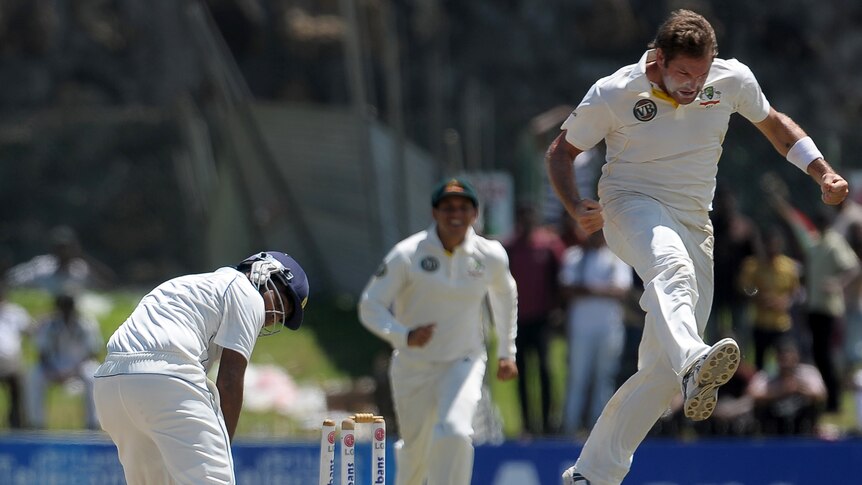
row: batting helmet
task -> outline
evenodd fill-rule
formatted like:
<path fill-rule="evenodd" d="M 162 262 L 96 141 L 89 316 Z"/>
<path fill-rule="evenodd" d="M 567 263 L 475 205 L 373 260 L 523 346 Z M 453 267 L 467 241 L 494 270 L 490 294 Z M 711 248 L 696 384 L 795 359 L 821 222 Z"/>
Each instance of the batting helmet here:
<path fill-rule="evenodd" d="M 298 329 L 302 322 L 305 308 L 308 298 L 309 286 L 306 274 L 300 265 L 291 257 L 284 253 L 276 251 L 264 251 L 250 256 L 237 265 L 237 271 L 248 272 L 250 281 L 259 289 L 264 288 L 272 288 L 272 279 L 278 281 L 285 290 L 292 303 L 293 311 L 291 315 L 282 315 L 282 321 L 283 325 L 293 330 Z M 280 291 L 275 292 L 281 296 Z"/>

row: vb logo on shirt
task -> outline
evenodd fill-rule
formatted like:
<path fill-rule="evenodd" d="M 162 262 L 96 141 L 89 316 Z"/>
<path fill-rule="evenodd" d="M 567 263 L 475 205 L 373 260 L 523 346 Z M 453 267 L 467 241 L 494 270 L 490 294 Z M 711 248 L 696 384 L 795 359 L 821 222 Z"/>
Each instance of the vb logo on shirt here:
<path fill-rule="evenodd" d="M 637 120 L 644 122 L 652 120 L 657 115 L 657 106 L 655 102 L 649 99 L 641 99 L 635 103 L 633 110 L 633 114 Z"/>
<path fill-rule="evenodd" d="M 439 267 L 439 263 L 438 259 L 432 256 L 428 256 L 421 260 L 420 264 L 421 268 L 427 272 L 431 272 L 436 271 Z"/>

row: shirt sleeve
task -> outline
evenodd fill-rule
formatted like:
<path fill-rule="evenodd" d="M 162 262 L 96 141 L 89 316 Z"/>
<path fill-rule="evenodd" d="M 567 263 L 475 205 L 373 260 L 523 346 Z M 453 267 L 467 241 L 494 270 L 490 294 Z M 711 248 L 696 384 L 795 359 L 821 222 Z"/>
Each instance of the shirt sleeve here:
<path fill-rule="evenodd" d="M 407 346 L 407 337 L 410 330 L 396 319 L 392 312 L 395 299 L 399 293 L 407 283 L 410 264 L 410 260 L 394 248 L 384 259 L 381 265 L 369 281 L 362 293 L 359 304 L 359 317 L 362 324 L 370 331 L 387 342 L 394 348 L 403 348 Z"/>
<path fill-rule="evenodd" d="M 738 97 L 736 101 L 735 110 L 754 124 L 764 120 L 770 112 L 770 105 L 753 73 L 746 65 L 734 60 L 736 71 L 740 77 L 742 85 Z"/>
<path fill-rule="evenodd" d="M 514 358 L 516 354 L 516 347 L 515 342 L 517 334 L 517 290 L 516 283 L 509 269 L 508 256 L 501 244 L 498 250 L 500 263 L 493 275 L 489 285 L 489 302 L 497 336 L 498 343 L 497 347 L 498 358 Z"/>
<path fill-rule="evenodd" d="M 599 85 L 593 85 L 576 109 L 571 113 L 561 126 L 561 130 L 566 130 L 566 141 L 581 151 L 586 151 L 595 146 L 609 134 L 613 131 L 614 117 L 606 101 L 601 97 Z"/>
<path fill-rule="evenodd" d="M 222 321 L 216 333 L 214 340 L 216 344 L 224 348 L 230 349 L 239 353 L 249 360 L 258 335 L 263 325 L 265 317 L 265 311 L 263 299 L 257 291 L 249 284 L 244 287 L 241 279 L 237 278 L 227 287 L 224 297 L 225 305 Z"/>

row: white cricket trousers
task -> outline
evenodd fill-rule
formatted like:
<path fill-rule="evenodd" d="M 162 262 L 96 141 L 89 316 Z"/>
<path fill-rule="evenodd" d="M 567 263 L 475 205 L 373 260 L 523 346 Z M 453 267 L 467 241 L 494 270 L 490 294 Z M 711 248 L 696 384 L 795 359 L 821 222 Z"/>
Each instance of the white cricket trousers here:
<path fill-rule="evenodd" d="M 680 390 L 682 372 L 709 349 L 702 339 L 713 298 L 713 227 L 706 212 L 687 212 L 670 209 L 652 198 L 635 194 L 626 194 L 603 202 L 605 222 L 604 231 L 608 246 L 625 262 L 633 267 L 644 283 L 644 293 L 639 303 L 646 313 L 644 332 L 639 348 L 638 371 L 621 386 L 607 404 L 584 446 L 575 468 L 589 479 L 593 485 L 619 485 L 629 471 L 634 451 Z"/>
<path fill-rule="evenodd" d="M 218 395 L 214 385 L 210 385 L 210 393 L 179 378 L 153 374 L 128 374 L 108 377 L 97 377 L 95 384 L 95 399 L 97 413 L 102 426 L 116 444 L 128 485 L 150 485 L 175 484 L 190 485 L 235 483 L 232 457 L 228 435 L 220 409 Z"/>
<path fill-rule="evenodd" d="M 402 444 L 396 448 L 396 485 L 467 485 L 471 483 L 474 452 L 472 442 L 472 423 L 480 399 L 486 364 L 486 356 L 475 356 L 444 363 L 430 363 L 407 359 L 396 352 L 393 356 L 390 368 L 393 398 Z"/>

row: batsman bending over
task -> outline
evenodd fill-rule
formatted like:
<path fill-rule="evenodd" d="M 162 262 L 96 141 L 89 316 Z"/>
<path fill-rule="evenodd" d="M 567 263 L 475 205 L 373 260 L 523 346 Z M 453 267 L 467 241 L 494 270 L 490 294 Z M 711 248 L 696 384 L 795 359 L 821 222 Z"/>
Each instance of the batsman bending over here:
<path fill-rule="evenodd" d="M 245 371 L 257 337 L 278 332 L 284 325 L 295 331 L 301 324 L 309 288 L 305 273 L 296 261 L 284 253 L 270 251 L 252 255 L 235 268 L 223 267 L 214 272 L 178 277 L 161 284 L 144 297 L 130 316 L 111 337 L 105 361 L 96 372 L 95 401 L 100 424 L 115 442 L 128 484 L 235 484 L 235 477 L 230 445 L 237 425 L 242 404 Z M 207 378 L 207 373 L 214 362 L 221 360 L 215 384 Z"/>
<path fill-rule="evenodd" d="M 677 10 L 666 20 L 640 61 L 596 82 L 562 126 L 562 131 L 546 152 L 549 177 L 566 210 L 588 233 L 603 229 L 609 248 L 640 274 L 645 290 L 640 304 L 646 312 L 644 333 L 639 350 L 639 370 L 615 393 L 593 429 L 575 465 L 563 474 L 563 485 L 615 485 L 621 483 L 629 469 L 636 448 L 682 387 L 685 415 L 694 421 L 709 418 L 716 404 L 718 387 L 729 381 L 741 359 L 736 342 L 727 338 L 711 346 L 702 340 L 713 297 L 713 232 L 708 213 L 716 185 L 717 166 L 731 113 L 740 113 L 759 129 L 783 157 L 812 177 L 820 186 L 822 201 L 832 205 L 840 203 L 848 194 L 848 183 L 829 166 L 811 139 L 790 118 L 771 108 L 751 70 L 735 59 L 718 59 L 715 33 L 706 19 L 691 11 Z M 580 198 L 574 180 L 573 159 L 603 140 L 607 143 L 607 158 L 597 190 L 601 202 Z"/>

